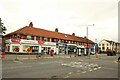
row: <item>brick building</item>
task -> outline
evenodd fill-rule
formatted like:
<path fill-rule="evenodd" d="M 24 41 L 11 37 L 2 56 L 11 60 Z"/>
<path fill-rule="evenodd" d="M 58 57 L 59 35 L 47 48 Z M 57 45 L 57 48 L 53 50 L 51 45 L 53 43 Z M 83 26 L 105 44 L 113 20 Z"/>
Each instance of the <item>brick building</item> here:
<path fill-rule="evenodd" d="M 54 53 L 59 54 L 67 54 L 71 51 L 72 52 L 76 52 L 78 54 L 86 54 L 86 48 L 89 48 L 89 51 L 93 51 L 94 53 L 94 44 L 95 44 L 94 42 L 90 40 L 85 37 L 83 37 L 75 36 L 75 33 L 72 33 L 72 35 L 68 34 L 60 33 L 58 30 L 58 28 L 55 29 L 55 31 L 43 30 L 45 29 L 37 28 L 33 27 L 33 23 L 32 22 L 28 25 L 30 26 L 26 26 L 20 29 L 6 35 L 5 36 L 5 46 L 6 52 L 17 53 L 15 52 L 22 53 L 29 53 L 27 52 L 34 53 L 42 53 L 49 54 L 49 50 L 52 49 L 54 50 Z M 88 47 L 86 43 L 88 42 Z"/>

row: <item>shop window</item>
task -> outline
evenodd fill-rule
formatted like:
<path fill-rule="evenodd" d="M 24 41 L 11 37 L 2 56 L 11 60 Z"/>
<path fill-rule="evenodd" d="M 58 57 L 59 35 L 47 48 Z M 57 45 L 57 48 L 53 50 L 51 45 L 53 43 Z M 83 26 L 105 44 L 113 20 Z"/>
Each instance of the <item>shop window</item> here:
<path fill-rule="evenodd" d="M 31 35 L 27 35 L 27 39 L 30 40 L 31 40 Z"/>
<path fill-rule="evenodd" d="M 23 46 L 23 52 L 32 52 L 32 46 Z"/>
<path fill-rule="evenodd" d="M 19 52 L 19 46 L 12 46 L 12 51 L 15 52 Z"/>
<path fill-rule="evenodd" d="M 38 52 L 39 50 L 39 46 L 32 46 L 32 52 Z"/>

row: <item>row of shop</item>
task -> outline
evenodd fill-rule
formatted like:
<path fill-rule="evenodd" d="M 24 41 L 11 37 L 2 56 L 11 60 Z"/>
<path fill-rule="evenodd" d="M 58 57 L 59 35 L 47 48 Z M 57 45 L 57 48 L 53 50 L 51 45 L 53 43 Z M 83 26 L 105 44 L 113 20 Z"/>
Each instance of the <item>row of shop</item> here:
<path fill-rule="evenodd" d="M 93 46 L 88 46 L 88 48 L 86 48 L 86 46 L 79 45 L 79 46 L 75 44 L 58 43 L 52 42 L 45 42 L 38 40 L 39 41 L 34 40 L 30 40 L 18 39 L 10 39 L 5 41 L 6 45 L 5 52 L 16 53 L 40 53 L 49 54 L 49 50 L 50 52 L 51 48 L 54 52 L 54 54 L 66 54 L 75 53 L 79 55 L 86 54 L 87 54 L 87 51 L 89 51 L 89 53 L 95 53 L 95 47 Z"/>

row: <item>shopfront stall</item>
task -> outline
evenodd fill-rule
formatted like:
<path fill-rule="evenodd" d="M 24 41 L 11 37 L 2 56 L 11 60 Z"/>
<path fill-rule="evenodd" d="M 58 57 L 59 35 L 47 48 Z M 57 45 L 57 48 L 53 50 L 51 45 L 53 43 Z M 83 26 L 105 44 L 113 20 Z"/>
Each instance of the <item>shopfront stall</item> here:
<path fill-rule="evenodd" d="M 19 53 L 25 53 L 23 54 L 28 53 L 41 53 L 41 45 L 45 43 L 41 42 L 43 43 L 39 43 L 39 41 L 30 40 L 16 39 L 10 39 L 5 41 L 6 44 L 6 48 L 5 52 L 16 53 L 16 52 Z"/>
<path fill-rule="evenodd" d="M 77 52 L 78 56 L 84 55 L 85 54 L 85 50 L 84 46 L 80 45 L 82 46 L 78 45 L 80 46 L 77 46 Z"/>

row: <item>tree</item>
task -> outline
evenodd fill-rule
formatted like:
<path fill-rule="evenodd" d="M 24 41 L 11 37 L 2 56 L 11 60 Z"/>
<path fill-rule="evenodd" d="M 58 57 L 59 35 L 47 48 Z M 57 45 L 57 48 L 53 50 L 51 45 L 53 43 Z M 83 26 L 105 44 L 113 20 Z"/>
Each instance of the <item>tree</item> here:
<path fill-rule="evenodd" d="M 4 22 L 3 24 L 1 18 L 0 17 L 0 34 L 5 34 L 6 29 L 7 30 L 5 26 L 4 27 Z"/>

